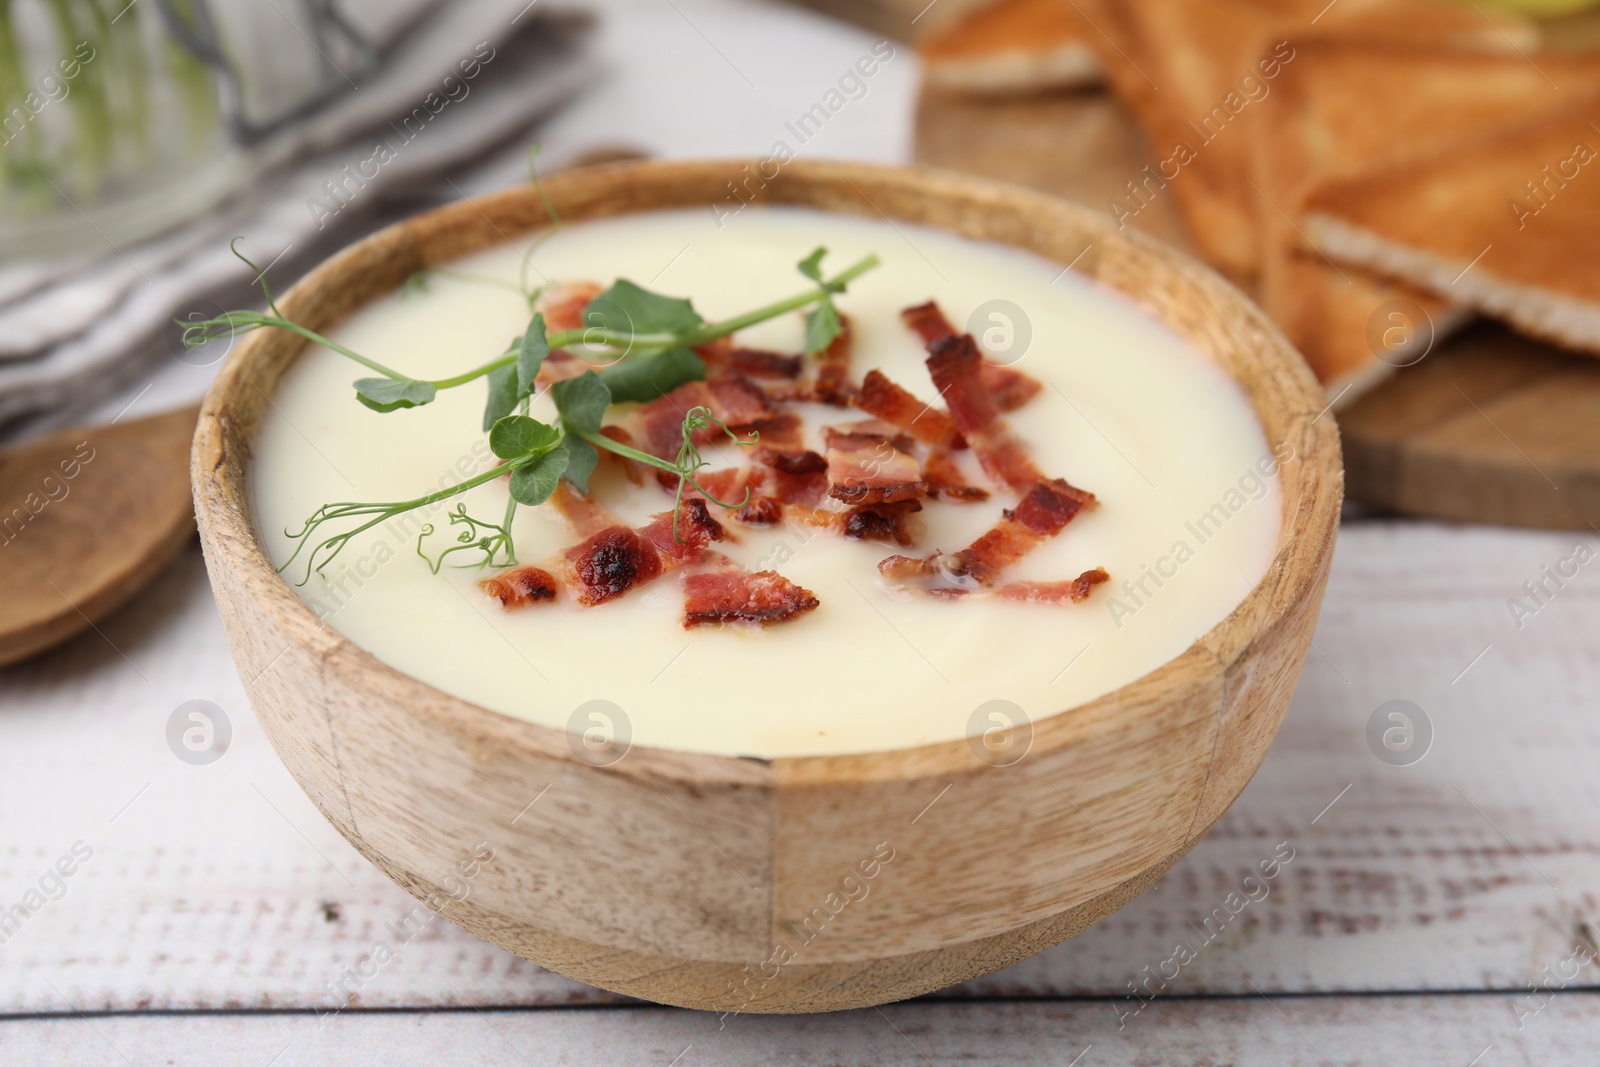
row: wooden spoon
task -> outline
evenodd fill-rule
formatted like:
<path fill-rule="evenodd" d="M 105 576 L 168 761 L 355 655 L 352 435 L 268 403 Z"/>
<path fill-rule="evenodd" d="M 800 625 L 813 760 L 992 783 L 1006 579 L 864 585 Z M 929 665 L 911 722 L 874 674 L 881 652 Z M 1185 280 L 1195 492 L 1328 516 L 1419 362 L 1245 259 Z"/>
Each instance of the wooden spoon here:
<path fill-rule="evenodd" d="M 140 420 L 65 431 L 0 453 L 0 666 L 12 664 L 67 640 L 122 606 L 160 572 L 195 535 L 187 457 L 199 409 L 192 407 Z"/>

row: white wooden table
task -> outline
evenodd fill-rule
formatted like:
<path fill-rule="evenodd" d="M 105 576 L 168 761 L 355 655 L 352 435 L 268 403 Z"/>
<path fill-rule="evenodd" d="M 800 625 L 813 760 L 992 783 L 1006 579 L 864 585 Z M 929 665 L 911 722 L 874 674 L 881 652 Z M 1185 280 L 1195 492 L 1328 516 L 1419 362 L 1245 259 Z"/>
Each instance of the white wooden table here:
<path fill-rule="evenodd" d="M 31 911 L 0 944 L 0 1063 L 134 1064 L 741 1063 L 1340 1064 L 1574 1064 L 1600 1061 L 1600 777 L 1600 561 L 1587 567 L 1519 629 L 1506 603 L 1543 567 L 1569 555 L 1577 537 L 1359 518 L 1345 523 L 1313 652 L 1281 734 L 1257 777 L 1215 831 L 1150 891 L 1079 938 L 1020 965 L 918 1002 L 824 1017 L 734 1019 L 634 1004 L 546 972 L 435 919 L 373 975 L 349 975 L 412 903 L 325 824 L 277 761 L 254 719 L 223 642 L 198 550 L 190 551 L 136 604 L 49 657 L 0 673 L 0 908 Z M 606 35 L 614 79 L 544 134 L 553 148 L 622 140 L 669 155 L 763 152 L 788 114 L 805 110 L 872 39 L 788 9 L 705 0 L 617 0 L 624 16 Z M 916 71 L 904 54 L 825 133 L 817 154 L 905 159 Z M 230 718 L 233 741 L 217 763 L 194 767 L 175 758 L 165 736 L 173 710 L 194 698 L 215 702 Z M 1378 758 L 1366 735 L 1375 708 L 1397 698 L 1417 704 L 1433 729 L 1426 757 L 1404 766 Z M 1294 851 L 1267 894 L 1231 915 L 1224 903 L 1259 860 Z M 200 388 L 192 367 L 167 374 L 141 403 L 154 405 Z M 357 995 L 343 1012 L 329 989 L 342 983 Z M 1195 952 L 1180 968 L 1168 963 L 1180 942 Z"/>

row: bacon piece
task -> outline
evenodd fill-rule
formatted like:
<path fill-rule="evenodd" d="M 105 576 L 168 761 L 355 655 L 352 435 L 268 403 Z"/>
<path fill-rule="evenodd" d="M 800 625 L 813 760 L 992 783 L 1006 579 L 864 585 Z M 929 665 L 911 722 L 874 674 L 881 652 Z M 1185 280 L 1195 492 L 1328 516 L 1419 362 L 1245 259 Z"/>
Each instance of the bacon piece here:
<path fill-rule="evenodd" d="M 752 379 L 792 382 L 799 378 L 804 366 L 803 356 L 738 346 L 727 336 L 694 347 L 694 352 L 701 357 L 708 370 L 708 377 L 713 377 L 727 370 L 735 370 Z"/>
<path fill-rule="evenodd" d="M 728 370 L 703 382 L 689 382 L 654 400 L 642 404 L 623 421 L 642 449 L 663 459 L 675 456 L 682 442 L 682 420 L 691 408 L 701 406 L 708 408 L 717 419 L 730 426 L 758 423 L 771 417 L 774 413 L 767 395 L 738 371 Z M 723 432 L 715 427 L 708 427 L 696 437 L 702 444 Z"/>
<path fill-rule="evenodd" d="M 970 446 L 991 480 L 1023 494 L 1045 477 L 1000 415 L 982 381 L 980 371 L 982 360 L 971 335 L 953 335 L 935 343 L 927 363 L 936 386 L 946 398 L 952 420 Z"/>
<path fill-rule="evenodd" d="M 1109 574 L 1104 568 L 1098 567 L 1081 573 L 1077 578 L 1065 581 L 1047 582 L 1024 581 L 1009 583 L 996 590 L 1000 597 L 1026 602 L 1059 604 L 1067 602 L 1078 602 L 1088 597 L 1096 586 L 1109 580 Z"/>
<path fill-rule="evenodd" d="M 855 391 L 849 380 L 849 370 L 853 347 L 852 325 L 848 316 L 840 314 L 841 331 L 823 352 L 821 361 L 812 389 L 812 399 L 818 402 L 841 407 L 848 406 Z"/>
<path fill-rule="evenodd" d="M 647 467 L 641 462 L 605 449 L 597 449 L 601 462 L 610 463 L 621 471 L 630 483 L 636 487 L 641 487 L 645 484 Z M 606 425 L 599 430 L 600 434 L 628 447 L 638 448 L 631 434 L 621 425 Z"/>
<path fill-rule="evenodd" d="M 763 446 L 756 448 L 750 455 L 754 462 L 785 474 L 800 475 L 819 473 L 828 470 L 828 461 L 818 453 L 808 450 L 777 449 Z"/>
<path fill-rule="evenodd" d="M 973 503 L 987 500 L 990 495 L 987 490 L 967 484 L 963 474 L 947 451 L 936 448 L 930 450 L 922 464 L 922 475 L 928 486 L 929 495 L 954 503 Z"/>
<path fill-rule="evenodd" d="M 801 356 L 784 354 L 748 348 L 732 348 L 725 355 L 727 365 L 753 379 L 770 380 L 794 380 L 799 378 L 803 364 Z"/>
<path fill-rule="evenodd" d="M 951 418 L 944 410 L 919 400 L 907 390 L 893 382 L 877 369 L 868 372 L 854 401 L 859 408 L 908 432 L 919 441 L 940 448 L 961 448 L 964 443 Z"/>
<path fill-rule="evenodd" d="M 1031 377 L 1010 367 L 984 360 L 978 369 L 984 386 L 1000 413 L 1010 412 L 1024 405 L 1042 390 L 1042 384 Z M 937 343 L 957 334 L 935 301 L 905 309 L 901 313 L 904 322 L 918 334 L 931 353 Z"/>
<path fill-rule="evenodd" d="M 822 456 L 805 448 L 803 424 L 798 415 L 786 412 L 768 420 L 734 428 L 742 440 L 747 439 L 751 431 L 758 432 L 760 444 L 751 452 L 752 460 L 771 469 L 770 492 L 782 503 L 815 507 L 827 494 L 826 462 Z"/>
<path fill-rule="evenodd" d="M 785 514 L 788 521 L 804 528 L 828 532 L 853 539 L 873 541 L 904 546 L 910 545 L 915 539 L 911 532 L 909 518 L 923 507 L 918 499 L 897 502 L 866 505 L 837 511 L 827 509 L 793 506 L 786 507 Z"/>
<path fill-rule="evenodd" d="M 707 380 L 704 384 L 710 393 L 711 399 L 708 405 L 716 417 L 727 425 L 741 425 L 759 421 L 773 415 L 773 410 L 766 394 L 740 371 L 730 369 Z"/>
<path fill-rule="evenodd" d="M 672 570 L 698 558 L 708 543 L 723 540 L 726 536 L 724 529 L 711 514 L 706 504 L 698 499 L 685 500 L 675 523 L 673 512 L 669 511 L 652 516 L 651 520 L 638 530 L 639 534 L 655 546 L 666 569 Z"/>
<path fill-rule="evenodd" d="M 543 601 L 552 601 L 556 598 L 557 586 L 556 580 L 549 572 L 533 566 L 522 566 L 509 569 L 495 576 L 481 580 L 478 585 L 486 594 L 500 602 L 503 608 L 510 610 L 521 608 Z"/>
<path fill-rule="evenodd" d="M 740 524 L 751 526 L 771 526 L 783 521 L 784 501 L 781 495 L 774 495 L 769 483 L 779 477 L 764 468 L 752 467 L 748 468 L 729 468 L 696 475 L 696 480 L 705 491 L 723 503 L 739 505 L 731 511 L 731 517 Z M 701 498 L 701 493 L 690 482 L 684 485 L 684 499 Z M 671 488 L 676 492 L 676 478 L 673 476 Z"/>
<path fill-rule="evenodd" d="M 659 398 L 642 404 L 623 419 L 625 427 L 642 451 L 664 459 L 676 456 L 682 442 L 682 425 L 688 410 L 696 405 L 709 405 L 710 395 L 702 382 L 691 382 Z"/>
<path fill-rule="evenodd" d="M 742 439 L 748 439 L 751 432 L 758 433 L 760 445 L 780 449 L 804 449 L 804 426 L 800 416 L 793 412 L 785 411 L 752 423 L 733 425 L 734 432 Z"/>
<path fill-rule="evenodd" d="M 534 304 L 534 311 L 543 313 L 547 331 L 553 333 L 582 328 L 585 324 L 582 319 L 583 309 L 602 292 L 602 287 L 592 282 L 568 282 L 549 285 L 542 290 Z"/>
<path fill-rule="evenodd" d="M 608 527 L 564 551 L 557 565 L 580 605 L 591 606 L 606 602 L 701 557 L 707 543 L 724 539 L 725 531 L 710 514 L 703 499 L 685 499 L 677 525 L 683 543 L 674 538 L 674 512 L 661 512 L 636 531 L 620 524 Z"/>
<path fill-rule="evenodd" d="M 1082 510 L 1095 504 L 1095 496 L 1060 479 L 1038 482 L 1014 508 L 1003 512 L 1001 520 L 967 547 L 954 553 L 935 553 L 922 559 L 895 554 L 881 561 L 878 568 L 884 577 L 897 583 L 919 586 L 927 590 L 970 590 L 989 585 L 1002 570 L 1014 564 L 1044 540 L 1055 535 Z"/>
<path fill-rule="evenodd" d="M 661 557 L 653 545 L 636 531 L 620 525 L 602 531 L 564 552 L 564 558 L 570 566 L 569 581 L 576 589 L 577 601 L 587 606 L 593 606 L 618 597 L 635 586 L 654 580 L 662 573 Z"/>
<path fill-rule="evenodd" d="M 1025 405 L 1044 388 L 1041 382 L 1008 366 L 986 361 L 980 365 L 979 375 L 997 410 L 1002 413 L 1013 411 Z"/>
<path fill-rule="evenodd" d="M 826 497 L 828 486 L 826 471 L 820 473 L 801 475 L 792 475 L 781 472 L 774 472 L 772 479 L 772 495 L 786 505 L 790 504 L 811 507 L 818 505 Z"/>
<path fill-rule="evenodd" d="M 934 343 L 955 335 L 955 331 L 935 301 L 930 301 L 926 303 L 904 309 L 901 313 L 902 321 L 920 336 L 925 346 L 931 347 Z"/>
<path fill-rule="evenodd" d="M 725 468 L 695 475 L 695 481 L 708 494 L 728 503 L 735 502 L 743 496 L 748 488 L 752 494 L 764 487 L 766 471 L 755 468 Z M 699 495 L 694 484 L 686 483 L 684 487 L 685 495 Z M 669 475 L 676 491 L 676 475 Z"/>
<path fill-rule="evenodd" d="M 910 515 L 921 510 L 922 505 L 918 499 L 870 505 L 852 508 L 846 512 L 843 533 L 847 538 L 897 544 L 901 546 L 909 546 L 915 539 L 910 530 L 908 519 Z"/>
<path fill-rule="evenodd" d="M 733 518 L 742 525 L 753 526 L 773 526 L 782 522 L 785 509 L 784 503 L 779 499 L 769 496 L 754 497 L 746 504 L 733 512 Z"/>
<path fill-rule="evenodd" d="M 537 383 L 543 386 L 547 386 L 557 381 L 579 377 L 595 367 L 579 359 L 565 349 L 555 349 L 550 352 L 543 363 L 536 379 Z"/>
<path fill-rule="evenodd" d="M 829 495 L 848 504 L 858 505 L 888 503 L 917 499 L 927 494 L 927 483 L 921 479 L 921 467 L 915 458 L 882 441 L 869 445 L 862 441 L 857 447 L 841 447 L 848 442 L 840 439 L 838 445 L 829 448 L 827 454 L 827 471 Z"/>
<path fill-rule="evenodd" d="M 579 537 L 586 538 L 618 524 L 618 520 L 602 505 L 579 491 L 563 478 L 558 483 L 549 501 L 568 523 Z"/>
<path fill-rule="evenodd" d="M 887 443 L 904 452 L 910 453 L 915 448 L 915 441 L 898 427 L 879 419 L 870 419 L 841 425 L 825 426 L 822 431 L 825 448 L 831 449 L 835 448 L 850 449 L 874 446 L 881 443 Z"/>
<path fill-rule="evenodd" d="M 771 570 L 749 572 L 725 557 L 718 557 L 715 569 L 684 574 L 682 583 L 685 599 L 684 627 L 732 622 L 752 623 L 765 626 L 789 621 L 816 608 L 820 602 L 812 593 Z"/>

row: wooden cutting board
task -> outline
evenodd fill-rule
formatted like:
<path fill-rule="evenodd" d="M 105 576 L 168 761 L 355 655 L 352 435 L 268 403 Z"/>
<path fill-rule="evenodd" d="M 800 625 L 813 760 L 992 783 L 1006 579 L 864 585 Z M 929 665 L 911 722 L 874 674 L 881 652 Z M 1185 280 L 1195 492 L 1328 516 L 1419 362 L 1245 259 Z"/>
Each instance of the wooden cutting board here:
<path fill-rule="evenodd" d="M 1338 412 L 1347 466 L 1348 498 L 1401 514 L 1504 525 L 1600 531 L 1600 359 L 1567 353 L 1485 322 L 1443 341 L 1416 365 L 1403 369 Z M 1142 134 L 1117 102 L 1100 93 L 1061 94 L 990 102 L 952 96 L 924 89 L 917 112 L 915 159 L 920 163 L 1016 182 L 1102 209 L 1146 163 Z M 1131 220 L 1131 224 L 1191 252 L 1193 247 L 1171 202 L 1156 199 Z"/>

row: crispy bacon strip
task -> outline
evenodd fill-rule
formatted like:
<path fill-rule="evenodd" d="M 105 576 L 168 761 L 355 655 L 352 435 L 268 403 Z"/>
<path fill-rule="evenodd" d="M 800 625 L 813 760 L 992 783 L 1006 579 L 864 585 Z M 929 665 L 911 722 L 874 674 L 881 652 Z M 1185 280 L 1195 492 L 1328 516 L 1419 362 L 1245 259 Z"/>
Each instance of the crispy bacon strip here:
<path fill-rule="evenodd" d="M 774 525 L 782 520 L 783 501 L 771 494 L 771 472 L 759 467 L 742 468 L 729 468 L 696 474 L 696 481 L 708 493 L 723 503 L 741 505 L 731 511 L 722 512 L 743 525 L 756 526 Z M 692 483 L 686 482 L 683 488 L 684 498 L 701 499 L 701 494 Z M 669 488 L 676 492 L 676 477 L 671 477 Z"/>
<path fill-rule="evenodd" d="M 1041 382 L 1011 367 L 986 361 L 979 368 L 980 378 L 999 412 L 1008 413 L 1024 406 L 1044 388 Z"/>
<path fill-rule="evenodd" d="M 708 377 L 712 377 L 728 369 L 734 369 L 753 379 L 792 382 L 799 378 L 804 365 L 801 355 L 792 355 L 738 346 L 727 336 L 693 348 L 708 368 Z"/>
<path fill-rule="evenodd" d="M 1095 504 L 1095 496 L 1058 479 L 1038 482 L 1014 508 L 1004 512 L 1000 521 L 964 549 L 953 553 L 935 553 L 923 559 L 894 554 L 879 563 L 880 574 L 893 582 L 930 590 L 970 590 L 991 585 L 1000 572 L 1020 560 L 1037 545 L 1056 534 L 1082 510 Z"/>
<path fill-rule="evenodd" d="M 550 352 L 541 367 L 536 380 L 539 385 L 546 387 L 554 382 L 581 376 L 588 371 L 597 369 L 597 367 L 583 361 L 564 349 L 555 349 Z"/>
<path fill-rule="evenodd" d="M 824 426 L 822 432 L 825 448 L 853 449 L 886 443 L 904 452 L 911 452 L 915 446 L 914 440 L 894 425 L 879 419 L 870 419 L 841 425 Z"/>
<path fill-rule="evenodd" d="M 782 473 L 794 475 L 803 475 L 820 473 L 828 470 L 828 462 L 822 455 L 810 450 L 779 449 L 760 445 L 751 454 L 752 461 Z"/>
<path fill-rule="evenodd" d="M 784 504 L 799 504 L 814 508 L 827 493 L 826 464 L 822 457 L 805 446 L 803 420 L 794 412 L 782 412 L 773 417 L 754 423 L 733 427 L 741 440 L 747 440 L 752 432 L 759 434 L 759 445 L 751 451 L 751 461 L 771 468 L 770 494 Z"/>
<path fill-rule="evenodd" d="M 682 423 L 687 412 L 694 406 L 706 406 L 717 419 L 732 427 L 762 422 L 775 414 L 765 393 L 737 370 L 727 370 L 703 382 L 689 382 L 656 399 L 640 405 L 623 422 L 641 449 L 661 458 L 675 456 L 682 442 Z M 697 439 L 703 443 L 721 433 L 720 429 L 708 426 Z"/>
<path fill-rule="evenodd" d="M 682 579 L 685 602 L 684 625 L 686 629 L 700 625 L 721 624 L 730 622 L 751 623 L 765 626 L 789 621 L 816 608 L 820 604 L 815 595 L 772 570 L 748 572 L 726 557 L 715 556 L 713 569 L 686 573 Z"/>
<path fill-rule="evenodd" d="M 999 413 L 980 377 L 981 357 L 971 335 L 953 335 L 936 343 L 927 362 L 936 387 L 945 396 L 954 425 L 966 439 L 988 476 L 997 483 L 1022 494 L 1046 479 Z"/>
<path fill-rule="evenodd" d="M 549 501 L 569 524 L 577 536 L 586 538 L 618 524 L 618 520 L 599 502 L 575 489 L 568 481 L 562 479 L 558 483 Z"/>
<path fill-rule="evenodd" d="M 866 505 L 835 511 L 829 509 L 788 506 L 785 510 L 786 519 L 800 526 L 854 539 L 909 546 L 914 540 L 909 517 L 922 509 L 921 500 L 907 500 L 898 502 Z"/>
<path fill-rule="evenodd" d="M 804 449 L 804 426 L 800 416 L 793 412 L 785 411 L 752 423 L 733 425 L 734 432 L 742 439 L 747 439 L 752 431 L 759 434 L 759 441 L 762 446 L 781 449 Z"/>
<path fill-rule="evenodd" d="M 1042 390 L 1042 384 L 1031 377 L 1010 367 L 985 360 L 980 367 L 980 376 L 998 411 L 1005 414 L 1023 406 Z M 901 314 L 904 322 L 919 335 L 925 345 L 931 352 L 935 344 L 956 335 L 956 331 L 946 318 L 936 302 L 931 301 L 926 304 L 904 309 Z"/>
<path fill-rule="evenodd" d="M 854 389 L 849 380 L 850 363 L 853 352 L 853 330 L 849 317 L 840 313 L 841 332 L 823 352 L 814 387 L 814 399 L 819 402 L 836 406 L 848 406 Z"/>
<path fill-rule="evenodd" d="M 618 469 L 634 487 L 641 487 L 646 484 L 647 474 L 654 470 L 639 461 L 605 449 L 597 449 L 601 464 L 608 464 Z M 637 447 L 632 435 L 621 425 L 607 425 L 600 428 L 600 434 L 628 447 Z"/>
<path fill-rule="evenodd" d="M 579 603 L 589 607 L 614 599 L 635 588 L 698 559 L 709 542 L 723 540 L 725 531 L 711 515 L 704 500 L 688 498 L 683 504 L 677 527 L 685 542 L 679 543 L 673 536 L 673 511 L 660 513 L 637 530 L 618 524 L 606 528 L 564 551 L 555 564 L 558 577 L 570 588 Z"/>
<path fill-rule="evenodd" d="M 973 503 L 987 500 L 990 494 L 987 490 L 967 484 L 965 477 L 948 452 L 934 447 L 922 462 L 923 479 L 927 482 L 929 495 L 954 503 Z"/>
<path fill-rule="evenodd" d="M 510 610 L 521 608 L 541 601 L 554 600 L 557 594 L 557 581 L 549 572 L 533 566 L 521 566 L 508 569 L 495 576 L 481 580 L 478 585 L 486 594 L 500 602 L 503 608 Z"/>
<path fill-rule="evenodd" d="M 1081 601 L 1089 596 L 1095 587 L 1109 580 L 1110 576 L 1102 566 L 1081 573 L 1077 578 L 1065 581 L 1047 582 L 1022 581 L 1009 583 L 996 590 L 999 597 L 1031 603 L 1047 603 L 1056 604 Z"/>
<path fill-rule="evenodd" d="M 709 406 L 716 417 L 730 426 L 752 423 L 768 418 L 774 413 L 769 400 L 765 393 L 738 370 L 728 370 L 707 380 L 704 384 L 710 395 Z"/>
<path fill-rule="evenodd" d="M 931 347 L 934 343 L 956 334 L 954 327 L 950 324 L 936 302 L 931 301 L 902 310 L 901 315 L 903 322 L 920 336 L 925 346 Z"/>
<path fill-rule="evenodd" d="M 915 439 L 931 446 L 948 449 L 964 447 L 964 443 L 949 415 L 942 409 L 922 401 L 875 369 L 868 372 L 854 401 L 859 408 L 910 433 Z"/>
<path fill-rule="evenodd" d="M 799 378 L 803 364 L 800 355 L 788 355 L 762 350 L 743 348 L 733 348 L 726 355 L 727 364 L 752 379 L 792 381 Z"/>
<path fill-rule="evenodd" d="M 883 440 L 869 445 L 864 441 L 836 439 L 838 443 L 827 450 L 827 470 L 829 495 L 846 503 L 857 505 L 891 503 L 917 499 L 927 494 L 927 483 L 921 479 L 921 468 L 916 459 Z"/>
<path fill-rule="evenodd" d="M 534 304 L 534 311 L 544 314 L 547 331 L 553 333 L 583 328 L 582 312 L 589 303 L 603 291 L 601 286 L 591 282 L 552 283 L 541 291 Z"/>

